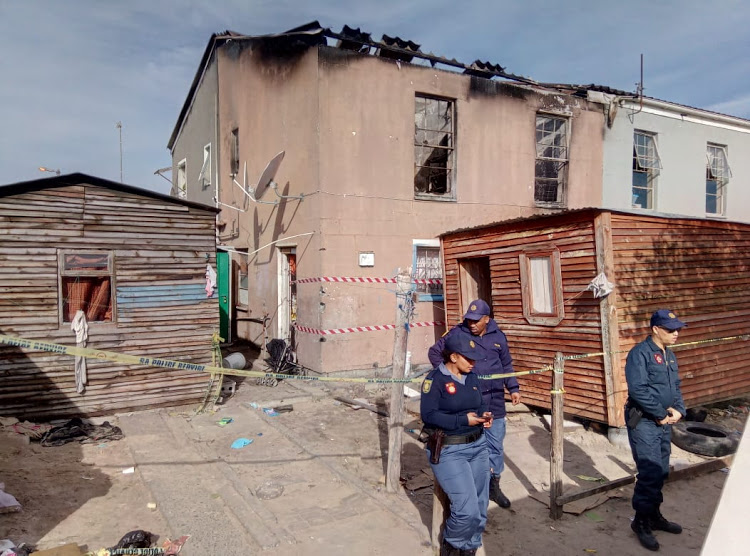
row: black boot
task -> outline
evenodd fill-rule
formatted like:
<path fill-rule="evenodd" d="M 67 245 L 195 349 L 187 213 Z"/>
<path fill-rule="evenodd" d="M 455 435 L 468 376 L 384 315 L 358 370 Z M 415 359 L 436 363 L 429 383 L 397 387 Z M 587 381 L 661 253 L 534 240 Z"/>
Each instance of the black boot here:
<path fill-rule="evenodd" d="M 659 543 L 653 535 L 649 522 L 648 515 L 637 513 L 631 525 L 631 528 L 636 534 L 641 544 L 646 548 L 653 551 L 657 551 L 659 548 Z"/>
<path fill-rule="evenodd" d="M 500 488 L 499 483 L 499 477 L 491 476 L 490 479 L 490 489 L 489 498 L 498 505 L 503 508 L 510 508 L 511 504 L 510 500 L 504 495 Z"/>
<path fill-rule="evenodd" d="M 459 556 L 475 556 L 477 551 L 477 549 L 461 549 L 459 554 L 461 555 Z"/>
<path fill-rule="evenodd" d="M 679 524 L 669 521 L 663 516 L 658 508 L 654 512 L 650 517 L 650 527 L 654 530 L 664 531 L 673 534 L 679 534 L 682 532 L 682 528 Z"/>
<path fill-rule="evenodd" d="M 461 556 L 462 551 L 452 545 L 444 539 L 443 539 L 440 550 L 440 556 Z"/>

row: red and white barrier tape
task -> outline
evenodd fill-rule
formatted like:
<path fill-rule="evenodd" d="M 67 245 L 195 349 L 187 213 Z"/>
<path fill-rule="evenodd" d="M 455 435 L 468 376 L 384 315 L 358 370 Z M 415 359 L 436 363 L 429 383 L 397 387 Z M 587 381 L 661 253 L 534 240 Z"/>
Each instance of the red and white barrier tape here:
<path fill-rule="evenodd" d="M 295 281 L 298 283 L 329 282 L 353 282 L 376 283 L 397 283 L 397 278 L 383 278 L 361 277 L 317 277 L 315 278 L 303 278 Z M 442 279 L 411 279 L 411 283 L 426 284 L 442 284 Z"/>
<path fill-rule="evenodd" d="M 319 329 L 296 325 L 296 329 L 303 332 L 320 335 L 332 335 L 359 332 L 365 332 L 387 330 L 395 329 L 397 325 L 393 324 L 384 325 L 364 326 L 344 328 L 326 329 Z M 441 321 L 434 321 L 432 322 L 418 322 L 410 323 L 411 327 L 441 326 L 445 323 Z"/>

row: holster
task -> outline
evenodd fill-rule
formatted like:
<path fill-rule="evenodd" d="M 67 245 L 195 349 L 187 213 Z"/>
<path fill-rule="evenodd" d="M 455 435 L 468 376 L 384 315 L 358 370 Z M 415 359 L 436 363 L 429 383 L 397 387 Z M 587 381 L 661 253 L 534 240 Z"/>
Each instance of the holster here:
<path fill-rule="evenodd" d="M 430 462 L 433 464 L 438 464 L 440 459 L 440 454 L 442 450 L 445 436 L 445 432 L 441 429 L 431 429 L 427 437 L 426 446 L 430 451 Z"/>
<path fill-rule="evenodd" d="M 632 405 L 628 410 L 626 423 L 628 428 L 634 429 L 643 417 L 643 413 L 641 409 Z"/>

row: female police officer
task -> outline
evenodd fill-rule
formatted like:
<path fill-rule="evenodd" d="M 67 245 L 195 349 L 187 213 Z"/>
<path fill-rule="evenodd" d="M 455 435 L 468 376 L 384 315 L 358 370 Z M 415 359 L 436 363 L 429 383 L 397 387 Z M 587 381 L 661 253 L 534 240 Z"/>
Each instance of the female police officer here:
<path fill-rule="evenodd" d="M 483 359 L 483 348 L 468 334 L 462 332 L 447 336 L 443 352 L 443 363 L 429 373 L 422 386 L 421 415 L 426 431 L 431 431 L 427 444 L 427 452 L 434 475 L 450 500 L 450 516 L 446 521 L 440 556 L 471 556 L 482 545 L 481 537 L 486 522 L 489 491 L 489 456 L 483 429 L 492 425 L 492 414 L 485 411 L 478 376 L 471 372 L 475 361 Z"/>

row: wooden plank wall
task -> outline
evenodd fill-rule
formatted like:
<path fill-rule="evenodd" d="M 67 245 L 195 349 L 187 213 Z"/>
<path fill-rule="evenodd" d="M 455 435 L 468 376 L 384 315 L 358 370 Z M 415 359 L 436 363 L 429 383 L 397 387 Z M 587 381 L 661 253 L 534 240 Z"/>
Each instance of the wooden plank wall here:
<path fill-rule="evenodd" d="M 590 292 L 584 290 L 597 273 L 593 213 L 582 214 L 507 224 L 443 236 L 446 308 L 448 323 L 455 323 L 461 320 L 463 308 L 459 307 L 459 259 L 481 256 L 489 257 L 492 281 L 492 302 L 495 318 L 508 339 L 516 370 L 533 370 L 552 364 L 556 352 L 561 351 L 567 355 L 602 351 L 599 303 Z M 521 295 L 519 256 L 524 250 L 557 248 L 560 253 L 565 318 L 556 326 L 531 325 L 524 319 Z M 602 357 L 565 362 L 565 413 L 606 422 L 606 399 Z M 550 409 L 551 374 L 545 373 L 519 378 L 525 403 Z"/>
<path fill-rule="evenodd" d="M 612 213 L 612 231 L 617 277 L 620 342 L 621 349 L 628 350 L 648 335 L 650 314 L 661 308 L 673 309 L 689 326 L 680 333 L 679 343 L 746 334 L 750 334 L 750 226 L 727 222 L 661 218 Z M 684 396 L 687 406 L 733 398 L 750 392 L 750 341 L 742 340 L 680 349 L 677 353 Z M 626 353 L 622 353 L 623 367 Z"/>
<path fill-rule="evenodd" d="M 68 324 L 58 324 L 58 249 L 90 249 L 113 251 L 117 300 L 117 323 L 90 323 L 88 347 L 129 354 L 174 359 L 203 364 L 211 362 L 211 334 L 219 328 L 217 300 L 199 293 L 205 286 L 206 262 L 215 265 L 214 212 L 92 185 L 83 184 L 0 197 L 0 333 L 75 346 L 75 336 Z M 88 386 L 82 396 L 75 392 L 74 358 L 0 346 L 0 414 L 26 418 L 105 414 L 117 411 L 179 404 L 200 399 L 206 386 L 206 374 L 88 360 Z"/>

